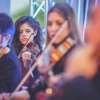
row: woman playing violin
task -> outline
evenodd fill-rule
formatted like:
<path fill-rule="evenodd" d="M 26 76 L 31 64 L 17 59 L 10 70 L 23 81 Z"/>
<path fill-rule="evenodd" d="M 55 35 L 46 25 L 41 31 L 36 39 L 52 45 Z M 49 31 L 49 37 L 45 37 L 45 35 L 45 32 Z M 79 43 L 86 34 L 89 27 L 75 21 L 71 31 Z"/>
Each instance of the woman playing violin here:
<path fill-rule="evenodd" d="M 22 50 L 23 52 L 21 54 L 21 60 L 20 58 L 22 65 L 22 78 L 24 77 L 28 70 L 30 65 L 31 62 L 32 64 L 32 58 L 35 59 L 37 59 L 35 58 L 39 55 L 43 48 L 42 49 L 43 37 L 39 23 L 34 19 L 30 16 L 23 16 L 19 18 L 15 23 L 15 32 L 14 37 L 12 42 L 12 46 L 15 51 L 15 52 L 18 56 Z M 34 72 L 33 70 L 33 75 L 31 74 L 32 75 L 31 80 L 31 82 L 29 82 L 29 80 L 25 82 L 25 84 L 23 85 L 30 86 L 31 86 L 35 79 L 36 80 L 39 76 L 39 74 L 37 68 L 35 68 Z M 26 44 L 27 42 L 27 46 Z M 23 49 L 24 47 L 24 51 Z"/>

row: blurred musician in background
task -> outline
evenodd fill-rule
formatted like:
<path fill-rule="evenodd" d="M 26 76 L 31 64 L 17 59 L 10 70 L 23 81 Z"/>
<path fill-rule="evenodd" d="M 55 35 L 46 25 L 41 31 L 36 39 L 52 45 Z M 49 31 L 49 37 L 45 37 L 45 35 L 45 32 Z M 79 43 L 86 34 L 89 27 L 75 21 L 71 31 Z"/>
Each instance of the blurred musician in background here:
<path fill-rule="evenodd" d="M 82 48 L 78 48 L 74 51 L 72 53 L 69 59 L 67 59 L 65 70 L 66 75 L 68 75 L 70 80 L 68 81 L 67 79 L 66 81 L 58 90 L 55 94 L 60 93 L 58 92 L 62 93 L 61 96 L 53 95 L 51 96 L 49 100 L 56 100 L 54 99 L 61 100 L 100 100 L 100 66 L 100 14 L 99 9 L 100 11 L 100 5 L 98 4 L 96 8 L 95 6 L 93 10 L 93 5 L 90 6 L 90 7 L 92 6 L 92 9 L 90 9 L 89 14 L 90 14 L 89 17 L 88 22 L 86 28 L 85 38 L 86 46 L 85 44 Z M 56 79 L 56 77 L 54 77 L 50 79 L 53 80 Z"/>
<path fill-rule="evenodd" d="M 20 63 L 17 56 L 16 55 L 10 46 L 10 44 L 12 40 L 14 33 L 15 27 L 14 29 L 14 24 L 11 18 L 5 13 L 0 13 L 0 93 L 5 92 L 13 92 L 16 87 L 19 83 L 21 79 L 21 68 Z"/>

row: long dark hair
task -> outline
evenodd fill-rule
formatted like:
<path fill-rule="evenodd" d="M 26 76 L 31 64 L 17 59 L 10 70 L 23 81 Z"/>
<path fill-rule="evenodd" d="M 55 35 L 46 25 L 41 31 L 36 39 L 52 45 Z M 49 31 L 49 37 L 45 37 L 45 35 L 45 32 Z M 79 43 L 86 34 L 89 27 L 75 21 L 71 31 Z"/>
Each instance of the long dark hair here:
<path fill-rule="evenodd" d="M 20 41 L 19 39 L 19 35 L 20 35 L 19 29 L 22 24 L 27 23 L 30 27 L 34 29 L 35 32 L 37 29 L 37 34 L 34 38 L 33 42 L 38 45 L 40 50 L 42 50 L 43 40 L 43 36 L 40 26 L 41 25 L 37 22 L 39 21 L 36 21 L 33 17 L 29 16 L 23 16 L 19 18 L 15 23 L 15 32 L 14 37 L 12 41 L 12 44 L 11 45 L 13 49 L 14 49 L 16 54 L 18 55 L 21 50 L 23 46 Z"/>
<path fill-rule="evenodd" d="M 58 3 L 56 4 L 49 10 L 48 15 L 48 17 L 51 12 L 56 12 L 60 15 L 66 20 L 68 21 L 69 28 L 71 36 L 73 36 L 74 39 L 81 43 L 82 41 L 80 37 L 80 33 L 78 25 L 78 23 L 75 12 L 74 11 L 68 4 L 64 3 Z M 48 34 L 48 29 L 47 31 L 47 36 L 46 40 L 46 44 L 47 46 L 50 41 L 50 38 Z"/>

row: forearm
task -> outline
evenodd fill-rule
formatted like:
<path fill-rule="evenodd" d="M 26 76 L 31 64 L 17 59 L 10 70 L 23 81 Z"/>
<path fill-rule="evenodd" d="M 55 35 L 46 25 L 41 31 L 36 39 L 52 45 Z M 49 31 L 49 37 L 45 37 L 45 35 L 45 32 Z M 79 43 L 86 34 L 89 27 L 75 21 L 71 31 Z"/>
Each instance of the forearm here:
<path fill-rule="evenodd" d="M 18 92 L 12 93 L 10 98 L 12 99 L 10 100 L 29 100 L 30 98 L 30 96 L 27 90 L 23 90 Z"/>

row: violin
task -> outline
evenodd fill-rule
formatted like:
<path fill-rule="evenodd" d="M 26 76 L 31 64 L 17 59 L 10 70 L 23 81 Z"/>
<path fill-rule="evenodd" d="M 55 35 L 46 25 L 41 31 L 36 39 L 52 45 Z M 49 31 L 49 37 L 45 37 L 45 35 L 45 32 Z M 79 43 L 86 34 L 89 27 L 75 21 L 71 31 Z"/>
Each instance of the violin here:
<path fill-rule="evenodd" d="M 22 67 L 22 78 L 25 76 L 29 69 L 30 69 L 31 65 L 32 64 L 36 61 L 36 57 L 37 59 L 39 52 L 40 54 L 40 48 L 39 50 L 38 45 L 31 43 L 30 42 L 27 46 L 27 49 L 24 51 L 28 51 L 31 52 L 31 57 L 32 61 L 28 60 L 30 61 L 27 62 L 31 64 L 28 64 L 28 67 L 27 67 L 23 66 L 23 61 L 21 61 Z M 23 85 L 26 86 L 31 87 L 35 80 L 33 77 L 33 75 L 32 71 L 30 71 L 31 75 L 29 77 L 25 82 Z M 27 63 L 26 65 L 27 66 Z"/>
<path fill-rule="evenodd" d="M 39 55 L 37 54 L 41 51 L 40 50 L 37 44 L 35 44 L 31 42 L 28 44 L 27 44 L 26 48 L 27 47 L 26 51 L 29 51 L 35 55 Z"/>
<path fill-rule="evenodd" d="M 20 60 L 22 68 L 22 80 L 23 78 L 26 74 L 31 66 L 32 63 L 34 63 L 40 51 L 40 50 L 37 44 L 34 44 L 33 41 L 30 41 L 34 39 L 31 39 L 31 38 L 33 34 L 34 33 L 32 33 L 29 38 L 28 40 L 22 49 L 18 56 L 19 59 L 20 57 Z M 31 60 L 27 60 L 28 62 L 29 63 L 25 65 L 29 65 L 25 67 L 24 64 L 24 63 L 21 58 L 23 53 L 27 51 L 31 53 Z M 25 86 L 29 86 L 28 87 L 32 85 L 32 83 L 36 80 L 33 78 L 33 74 L 32 71 L 30 71 L 31 75 L 24 83 L 23 85 Z"/>
<path fill-rule="evenodd" d="M 18 55 L 18 58 L 21 58 L 23 51 L 24 53 L 27 49 L 28 52 L 28 50 L 36 55 L 40 52 L 39 47 L 38 49 L 38 45 L 33 43 L 33 38 L 31 38 L 33 34 L 34 36 L 34 33 L 32 33 L 24 46 Z"/>
<path fill-rule="evenodd" d="M 62 72 L 63 68 L 63 65 L 62 68 L 57 68 L 59 67 L 59 63 L 57 66 L 57 62 L 58 64 L 60 60 L 62 60 L 65 55 L 69 55 L 67 54 L 73 49 L 77 42 L 69 35 L 70 36 L 67 36 L 59 45 L 58 43 L 56 47 L 54 43 L 53 43 L 50 49 L 44 56 L 44 58 L 42 62 L 43 62 L 42 67 L 39 68 L 39 71 L 46 76 L 51 76 L 59 73 Z"/>

